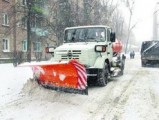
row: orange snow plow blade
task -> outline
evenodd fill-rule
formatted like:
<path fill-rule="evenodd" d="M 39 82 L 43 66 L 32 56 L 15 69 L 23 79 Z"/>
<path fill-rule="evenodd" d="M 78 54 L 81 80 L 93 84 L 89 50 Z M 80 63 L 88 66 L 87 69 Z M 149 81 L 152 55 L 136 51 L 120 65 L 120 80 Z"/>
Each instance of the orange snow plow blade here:
<path fill-rule="evenodd" d="M 85 67 L 81 64 L 75 60 L 72 60 L 67 63 L 50 64 L 42 65 L 31 65 L 34 75 L 34 76 L 38 82 L 38 83 L 47 88 L 50 88 L 55 90 L 68 92 L 73 93 L 84 94 L 88 94 L 87 83 L 87 76 Z"/>

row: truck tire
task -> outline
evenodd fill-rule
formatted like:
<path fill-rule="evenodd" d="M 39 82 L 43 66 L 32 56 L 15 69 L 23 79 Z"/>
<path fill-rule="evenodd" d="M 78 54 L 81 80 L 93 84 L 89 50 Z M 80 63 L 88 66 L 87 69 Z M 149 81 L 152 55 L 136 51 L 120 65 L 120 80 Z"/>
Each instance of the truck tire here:
<path fill-rule="evenodd" d="M 126 61 L 121 61 L 121 65 L 120 68 L 121 70 L 119 74 L 120 76 L 124 74 L 125 62 Z"/>
<path fill-rule="evenodd" d="M 146 65 L 141 59 L 141 65 L 142 67 L 146 67 Z"/>
<path fill-rule="evenodd" d="M 109 73 L 108 66 L 105 62 L 105 64 L 102 70 L 99 71 L 97 81 L 97 85 L 103 87 L 104 85 L 105 87 L 108 82 L 108 75 Z"/>

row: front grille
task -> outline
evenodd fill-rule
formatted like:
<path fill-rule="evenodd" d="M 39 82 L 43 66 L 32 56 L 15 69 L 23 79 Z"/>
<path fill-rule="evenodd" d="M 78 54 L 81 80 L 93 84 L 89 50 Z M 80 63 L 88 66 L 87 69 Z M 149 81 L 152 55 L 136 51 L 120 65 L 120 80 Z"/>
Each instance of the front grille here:
<path fill-rule="evenodd" d="M 61 58 L 62 60 L 75 59 L 79 60 L 79 56 L 81 55 L 81 50 L 69 50 L 67 55 L 62 55 Z"/>

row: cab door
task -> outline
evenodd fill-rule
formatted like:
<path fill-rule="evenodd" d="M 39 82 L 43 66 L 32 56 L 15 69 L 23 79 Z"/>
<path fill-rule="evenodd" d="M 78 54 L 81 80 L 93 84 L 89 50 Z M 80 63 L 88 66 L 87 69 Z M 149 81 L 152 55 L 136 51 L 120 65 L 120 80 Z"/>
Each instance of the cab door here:
<path fill-rule="evenodd" d="M 112 48 L 112 43 L 110 39 L 111 29 L 106 29 L 106 34 L 107 48 L 107 53 L 106 53 L 109 59 L 112 60 L 113 53 Z"/>

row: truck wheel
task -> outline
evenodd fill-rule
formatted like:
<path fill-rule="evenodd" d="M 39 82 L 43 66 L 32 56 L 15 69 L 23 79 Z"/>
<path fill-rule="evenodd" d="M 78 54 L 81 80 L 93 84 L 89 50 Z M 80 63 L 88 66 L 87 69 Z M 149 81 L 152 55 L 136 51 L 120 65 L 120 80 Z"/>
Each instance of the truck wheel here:
<path fill-rule="evenodd" d="M 142 67 L 145 67 L 146 65 L 142 60 L 141 63 Z"/>
<path fill-rule="evenodd" d="M 124 74 L 125 62 L 126 61 L 121 61 L 121 68 L 120 66 L 121 71 L 120 71 L 119 75 L 123 75 Z"/>
<path fill-rule="evenodd" d="M 108 70 L 108 66 L 109 65 L 105 64 L 102 70 L 99 71 L 97 81 L 97 85 L 100 86 L 106 86 L 106 85 L 108 82 L 108 74 L 109 74 Z"/>

